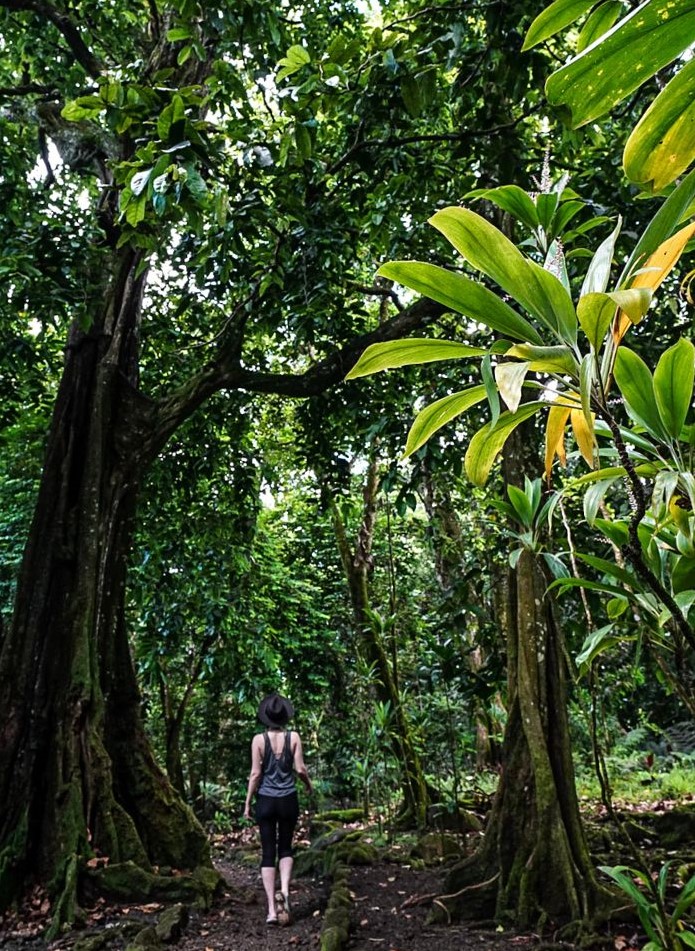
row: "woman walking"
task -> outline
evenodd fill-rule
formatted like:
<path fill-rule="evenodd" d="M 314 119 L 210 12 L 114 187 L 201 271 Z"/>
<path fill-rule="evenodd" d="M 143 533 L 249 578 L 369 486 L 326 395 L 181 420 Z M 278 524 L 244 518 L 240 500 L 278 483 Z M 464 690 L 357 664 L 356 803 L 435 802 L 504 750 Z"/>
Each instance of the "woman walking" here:
<path fill-rule="evenodd" d="M 299 777 L 311 795 L 313 788 L 304 761 L 301 741 L 297 732 L 286 729 L 286 725 L 294 714 L 294 708 L 290 701 L 274 692 L 259 703 L 258 718 L 268 729 L 254 736 L 251 746 L 251 766 L 244 815 L 247 819 L 251 819 L 251 799 L 256 792 L 256 819 L 260 830 L 262 853 L 261 874 L 268 905 L 266 923 L 278 924 L 278 916 L 291 920 L 289 888 L 293 865 L 292 840 L 299 814 L 295 775 Z M 276 858 L 280 873 L 280 892 L 276 897 Z"/>

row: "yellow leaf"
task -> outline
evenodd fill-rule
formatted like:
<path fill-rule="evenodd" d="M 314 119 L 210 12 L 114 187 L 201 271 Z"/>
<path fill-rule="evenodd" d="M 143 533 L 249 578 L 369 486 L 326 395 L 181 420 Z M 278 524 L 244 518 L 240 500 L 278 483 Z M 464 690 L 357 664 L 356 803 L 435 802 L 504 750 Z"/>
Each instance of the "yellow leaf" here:
<path fill-rule="evenodd" d="M 563 405 L 553 405 L 550 409 L 546 428 L 545 451 L 545 477 L 549 479 L 555 455 L 559 458 L 561 465 L 566 466 L 566 454 L 564 444 L 564 431 L 571 409 Z"/>
<path fill-rule="evenodd" d="M 580 451 L 584 459 L 591 468 L 595 467 L 594 454 L 595 444 L 596 446 L 593 424 L 594 414 L 591 414 L 592 420 L 590 426 L 582 410 L 571 410 L 571 422 L 576 441 Z"/>
<path fill-rule="evenodd" d="M 676 264 L 683 252 L 685 246 L 695 232 L 695 222 L 691 222 L 660 245 L 630 282 L 630 288 L 649 288 L 652 292 L 657 289 Z M 615 316 L 612 332 L 615 343 L 619 344 L 633 321 L 620 309 Z"/>

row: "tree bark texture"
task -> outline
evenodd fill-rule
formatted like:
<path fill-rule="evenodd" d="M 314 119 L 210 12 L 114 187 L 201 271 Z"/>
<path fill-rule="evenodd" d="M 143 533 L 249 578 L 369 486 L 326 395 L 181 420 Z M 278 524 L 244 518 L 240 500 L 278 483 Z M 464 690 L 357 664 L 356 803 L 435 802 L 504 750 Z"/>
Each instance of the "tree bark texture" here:
<path fill-rule="evenodd" d="M 139 255 L 124 250 L 105 291 L 103 312 L 87 333 L 73 326 L 66 350 L 64 370 L 52 420 L 38 502 L 20 574 L 14 616 L 0 656 L 0 909 L 15 898 L 28 876 L 48 883 L 58 899 L 56 922 L 74 906 L 75 869 L 94 853 L 108 856 L 111 863 L 133 862 L 148 870 L 153 863 L 188 868 L 210 861 L 204 832 L 154 761 L 140 718 L 140 701 L 124 621 L 125 580 L 141 466 L 138 450 L 141 435 L 136 402 L 138 330 L 143 280 L 135 276 Z"/>
<path fill-rule="evenodd" d="M 456 918 L 475 917 L 509 918 L 522 928 L 549 921 L 558 922 L 587 920 L 596 910 L 599 893 L 580 818 L 572 764 L 566 708 L 566 678 L 564 646 L 551 601 L 545 594 L 547 582 L 531 551 L 523 551 L 510 585 L 510 627 L 508 631 L 509 711 L 505 734 L 500 780 L 481 848 L 450 873 L 439 909 Z"/>

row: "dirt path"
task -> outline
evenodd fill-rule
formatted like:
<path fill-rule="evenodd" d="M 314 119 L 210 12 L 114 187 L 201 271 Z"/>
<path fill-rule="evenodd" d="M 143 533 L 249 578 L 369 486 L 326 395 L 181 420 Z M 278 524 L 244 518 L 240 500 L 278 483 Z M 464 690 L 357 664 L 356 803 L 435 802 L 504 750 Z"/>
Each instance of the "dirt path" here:
<path fill-rule="evenodd" d="M 408 902 L 441 889 L 442 873 L 430 870 L 415 870 L 407 866 L 381 863 L 371 867 L 356 867 L 351 870 L 349 885 L 353 899 L 350 936 L 346 951 L 486 951 L 530 947 L 534 942 L 530 936 L 516 936 L 462 926 L 429 926 L 425 923 L 430 903 Z M 285 928 L 266 926 L 264 897 L 258 869 L 231 861 L 219 860 L 217 865 L 229 884 L 230 891 L 215 908 L 206 914 L 193 918 L 176 948 L 182 951 L 273 951 L 279 948 L 318 948 L 324 910 L 328 899 L 330 882 L 319 878 L 301 878 L 292 882 L 294 922 Z"/>

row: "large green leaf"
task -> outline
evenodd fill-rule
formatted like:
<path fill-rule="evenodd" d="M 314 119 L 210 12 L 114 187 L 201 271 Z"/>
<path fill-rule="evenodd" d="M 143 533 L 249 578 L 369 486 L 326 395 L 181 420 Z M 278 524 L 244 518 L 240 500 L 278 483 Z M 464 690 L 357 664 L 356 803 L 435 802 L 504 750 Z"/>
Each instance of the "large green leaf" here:
<path fill-rule="evenodd" d="M 541 343 L 542 338 L 534 327 L 493 292 L 480 283 L 458 273 L 450 271 L 438 266 L 422 262 L 394 261 L 383 265 L 378 271 L 378 275 L 395 281 L 420 293 L 513 339 Z"/>
<path fill-rule="evenodd" d="M 525 37 L 522 51 L 527 50 L 549 38 L 561 31 L 580 17 L 594 5 L 595 0 L 555 0 L 534 19 Z"/>
<path fill-rule="evenodd" d="M 621 0 L 607 0 L 591 12 L 581 29 L 577 42 L 577 53 L 580 53 L 591 45 L 609 30 L 624 11 L 624 7 Z"/>
<path fill-rule="evenodd" d="M 609 624 L 593 632 L 585 639 L 580 651 L 576 658 L 576 664 L 584 670 L 586 670 L 597 656 L 624 640 L 625 639 L 611 634 L 614 624 Z"/>
<path fill-rule="evenodd" d="M 580 298 L 591 293 L 604 293 L 609 283 L 615 244 L 623 222 L 619 215 L 615 229 L 602 243 L 594 254 L 586 273 L 580 293 Z"/>
<path fill-rule="evenodd" d="M 469 210 L 457 207 L 448 207 L 436 213 L 429 222 L 442 233 L 472 266 L 493 279 L 531 314 L 566 342 L 571 342 L 573 326 L 576 334 L 576 318 L 570 296 L 556 277 L 529 260 L 496 228 L 480 216 Z"/>
<path fill-rule="evenodd" d="M 546 86 L 547 99 L 552 105 L 560 106 L 569 113 L 571 125 L 576 128 L 603 115 L 662 68 L 672 62 L 692 44 L 694 38 L 692 0 L 646 0 L 640 6 L 625 17 L 600 40 L 549 77 Z"/>
<path fill-rule="evenodd" d="M 660 191 L 690 165 L 695 155 L 695 59 L 690 59 L 659 94 L 630 135 L 626 144 L 623 157 L 623 166 L 628 177 L 649 191 Z"/>
<path fill-rule="evenodd" d="M 674 439 L 679 438 L 691 403 L 695 373 L 695 346 L 685 338 L 681 338 L 677 343 L 662 354 L 655 369 L 653 381 L 654 393 L 659 414 L 666 432 Z"/>
<path fill-rule="evenodd" d="M 504 185 L 496 188 L 477 190 L 465 197 L 477 197 L 487 199 L 525 224 L 533 230 L 537 229 L 540 223 L 536 206 L 528 193 L 516 185 Z"/>
<path fill-rule="evenodd" d="M 579 372 L 579 367 L 570 349 L 566 346 L 561 345 L 555 346 L 534 346 L 527 344 L 517 344 L 507 350 L 505 356 L 512 356 L 528 362 L 530 371 L 538 372 L 566 374 L 576 378 Z"/>
<path fill-rule="evenodd" d="M 354 379 L 388 369 L 458 358 L 484 356 L 487 350 L 452 341 L 417 338 L 406 338 L 397 340 L 373 344 L 364 351 L 355 365 L 344 379 Z"/>
<path fill-rule="evenodd" d="M 478 385 L 455 393 L 436 401 L 423 409 L 416 418 L 409 432 L 404 453 L 404 458 L 409 456 L 423 445 L 436 431 L 472 406 L 486 398 L 486 390 L 484 385 Z"/>
<path fill-rule="evenodd" d="M 576 308 L 580 325 L 595 352 L 599 351 L 610 326 L 616 311 L 616 305 L 609 296 L 603 293 L 593 292 L 581 297 Z"/>
<path fill-rule="evenodd" d="M 494 427 L 488 424 L 481 429 L 473 436 L 465 456 L 464 465 L 469 479 L 476 485 L 484 485 L 494 462 L 507 439 L 517 426 L 533 415 L 542 407 L 547 407 L 546 403 L 538 401 L 524 404 L 514 413 L 506 412 L 502 414 Z"/>
<path fill-rule="evenodd" d="M 623 270 L 618 286 L 623 286 L 630 275 L 664 243 L 674 232 L 690 208 L 695 198 L 695 168 L 679 184 L 661 205 L 636 244 Z"/>
<path fill-rule="evenodd" d="M 666 436 L 656 404 L 652 376 L 646 364 L 637 354 L 625 347 L 621 347 L 618 351 L 614 368 L 615 379 L 632 416 L 654 436 L 662 441 Z"/>

